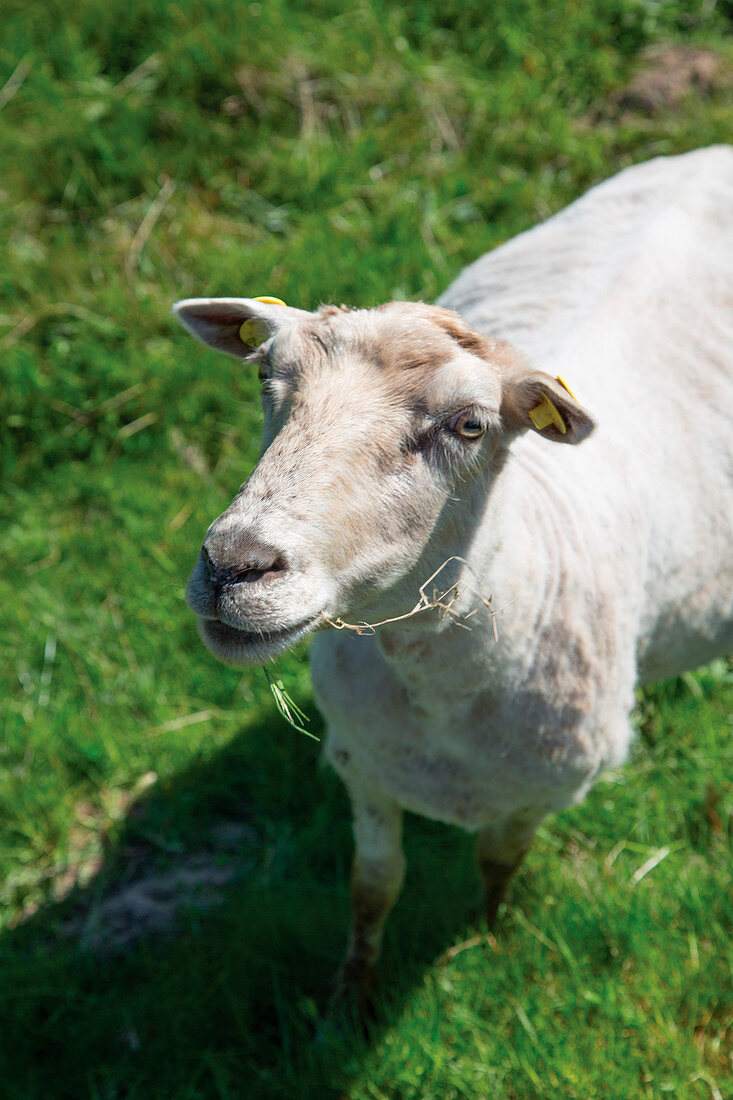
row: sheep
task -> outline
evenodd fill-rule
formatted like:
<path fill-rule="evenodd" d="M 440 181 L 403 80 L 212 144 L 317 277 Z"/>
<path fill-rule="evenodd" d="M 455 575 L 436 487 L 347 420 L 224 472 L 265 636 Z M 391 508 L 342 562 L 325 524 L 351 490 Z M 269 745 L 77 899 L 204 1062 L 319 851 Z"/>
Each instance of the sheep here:
<path fill-rule="evenodd" d="M 324 755 L 344 781 L 353 807 L 354 845 L 351 935 L 337 990 L 368 1006 L 386 918 L 404 883 L 401 818 L 405 809 L 475 832 L 488 922 L 493 923 L 508 884 L 543 818 L 581 800 L 604 768 L 621 764 L 629 748 L 635 686 L 695 667 L 733 648 L 733 149 L 720 146 L 629 167 L 552 218 L 469 265 L 435 305 L 394 301 L 373 309 L 322 308 L 312 313 L 269 298 L 186 299 L 173 306 L 180 321 L 203 343 L 255 364 L 262 380 L 265 427 L 261 460 L 225 511 L 211 524 L 186 590 L 204 642 L 217 657 L 234 665 L 266 662 L 312 632 L 312 686 L 327 729 Z"/>

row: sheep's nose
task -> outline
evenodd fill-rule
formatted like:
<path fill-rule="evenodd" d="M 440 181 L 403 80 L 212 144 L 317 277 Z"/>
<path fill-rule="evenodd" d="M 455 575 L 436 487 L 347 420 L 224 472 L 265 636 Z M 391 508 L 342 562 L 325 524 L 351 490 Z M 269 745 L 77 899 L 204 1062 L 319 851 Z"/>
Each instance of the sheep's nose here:
<path fill-rule="evenodd" d="M 240 584 L 256 582 L 285 572 L 288 567 L 283 553 L 276 548 L 245 534 L 225 540 L 214 536 L 207 539 L 202 548 L 202 556 L 207 570 L 211 588 L 215 590 Z"/>

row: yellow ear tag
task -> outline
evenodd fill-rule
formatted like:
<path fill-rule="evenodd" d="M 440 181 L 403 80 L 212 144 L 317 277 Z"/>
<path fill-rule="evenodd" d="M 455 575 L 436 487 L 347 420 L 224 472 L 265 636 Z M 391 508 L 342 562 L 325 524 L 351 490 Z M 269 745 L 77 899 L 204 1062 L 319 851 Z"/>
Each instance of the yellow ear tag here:
<path fill-rule="evenodd" d="M 563 435 L 567 433 L 567 428 L 560 414 L 552 401 L 547 395 L 543 394 L 541 403 L 528 413 L 537 430 L 541 430 L 553 423 Z M 578 401 L 575 395 L 562 377 L 558 375 L 556 380 L 574 400 Z"/>
<path fill-rule="evenodd" d="M 577 398 L 565 381 L 562 377 L 558 375 L 556 379 L 560 384 L 568 393 L 573 399 L 577 401 Z"/>
<path fill-rule="evenodd" d="M 241 342 L 252 348 L 257 347 L 266 339 L 267 333 L 261 322 L 255 319 L 248 319 L 239 327 L 239 335 Z"/>
<path fill-rule="evenodd" d="M 533 409 L 529 411 L 529 416 L 538 432 L 553 423 L 563 435 L 567 433 L 567 428 L 557 409 L 549 397 L 543 393 L 540 404 Z"/>
<path fill-rule="evenodd" d="M 239 332 L 239 336 L 242 342 L 247 345 L 253 347 L 257 347 L 266 340 L 267 333 L 262 323 L 255 319 L 249 319 L 240 326 Z M 257 296 L 253 300 L 266 304 L 283 306 L 287 305 L 281 299 L 270 296 Z"/>

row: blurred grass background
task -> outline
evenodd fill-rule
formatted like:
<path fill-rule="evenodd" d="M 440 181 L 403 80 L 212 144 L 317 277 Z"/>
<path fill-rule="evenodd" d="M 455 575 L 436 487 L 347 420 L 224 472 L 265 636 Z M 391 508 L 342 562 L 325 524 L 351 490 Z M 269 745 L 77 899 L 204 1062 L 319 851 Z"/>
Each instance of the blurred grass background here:
<path fill-rule="evenodd" d="M 4 686 L 0 759 L 0 1092 L 3 1097 L 436 1097 L 722 1097 L 733 1094 L 731 1059 L 731 665 L 725 662 L 640 696 L 640 738 L 632 766 L 605 779 L 583 806 L 549 823 L 530 857 L 496 940 L 477 939 L 470 840 L 457 832 L 414 819 L 408 831 L 409 882 L 388 932 L 381 1025 L 370 1038 L 313 1035 L 347 933 L 349 809 L 336 779 L 317 769 L 317 747 L 279 719 L 262 672 L 229 670 L 205 653 L 183 601 L 183 585 L 207 524 L 226 504 L 257 458 L 259 426 L 257 384 L 240 363 L 203 351 L 173 326 L 169 304 L 188 295 L 271 293 L 306 309 L 326 300 L 367 306 L 391 297 L 432 299 L 469 260 L 563 207 L 590 186 L 632 162 L 731 139 L 731 4 L 707 0 L 527 0 L 340 3 L 122 0 L 31 3 L 1 0 L 0 87 L 0 462 L 0 674 Z M 703 62 L 676 97 L 628 94 L 635 73 L 654 65 L 648 50 L 670 45 L 702 51 Z M 302 651 L 279 662 L 278 673 L 318 728 Z M 658 73 L 684 64 L 671 54 Z"/>

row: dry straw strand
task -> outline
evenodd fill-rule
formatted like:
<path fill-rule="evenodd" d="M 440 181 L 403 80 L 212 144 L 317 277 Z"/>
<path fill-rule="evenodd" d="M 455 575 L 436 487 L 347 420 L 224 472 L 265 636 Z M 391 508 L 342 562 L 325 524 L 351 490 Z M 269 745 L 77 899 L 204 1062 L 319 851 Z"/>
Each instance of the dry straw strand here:
<path fill-rule="evenodd" d="M 455 625 L 468 630 L 472 628 L 464 621 L 476 614 L 479 609 L 475 607 L 465 615 L 460 615 L 455 609 L 455 604 L 459 596 L 459 580 L 455 582 L 442 592 L 434 588 L 432 596 L 427 595 L 426 590 L 448 564 L 455 561 L 460 562 L 471 572 L 471 565 L 463 558 L 456 555 L 447 558 L 419 588 L 419 600 L 411 610 L 401 615 L 386 619 L 376 623 L 349 623 L 340 618 L 331 619 L 322 611 L 322 616 L 327 624 L 338 630 L 347 629 L 359 635 L 373 635 L 379 627 L 406 620 L 423 612 L 437 609 L 442 612 L 443 617 L 451 617 Z M 492 605 L 493 595 L 486 597 L 476 587 L 463 583 L 464 590 L 474 595 L 490 613 L 494 639 L 498 642 L 498 632 L 495 618 L 515 600 L 511 600 L 500 609 L 494 609 Z"/>

